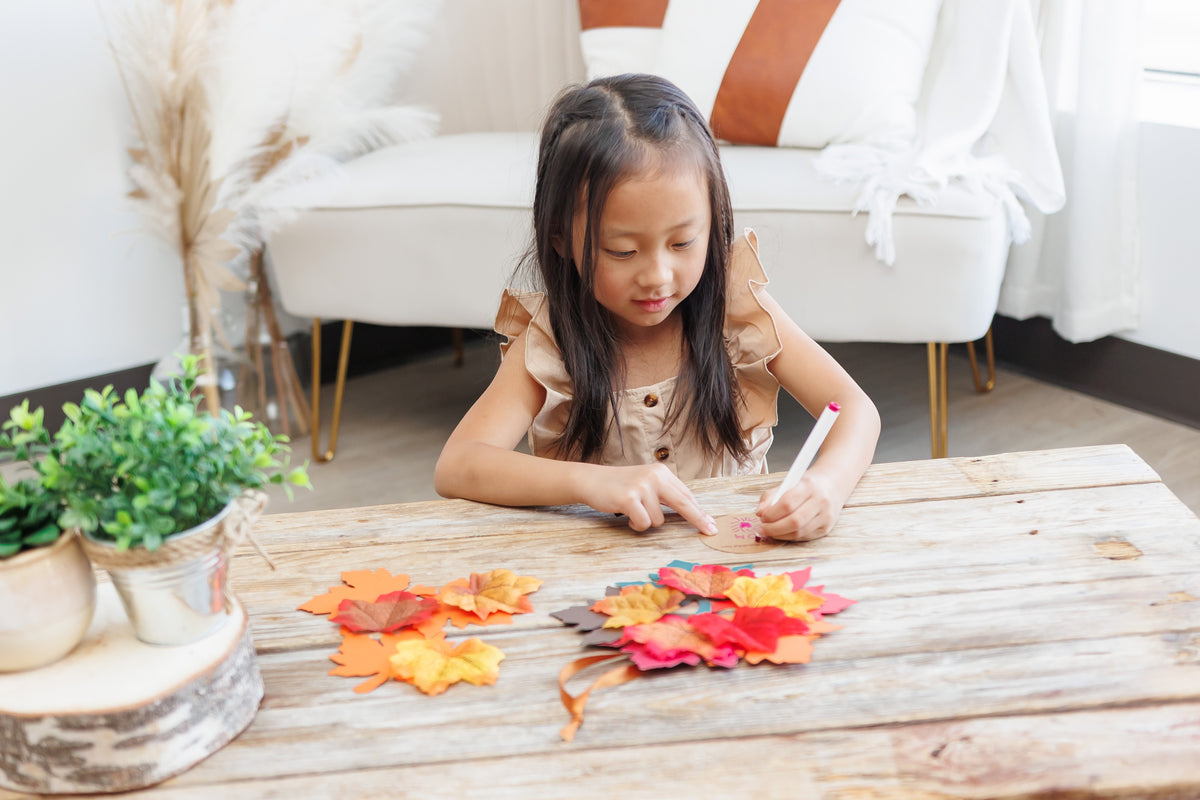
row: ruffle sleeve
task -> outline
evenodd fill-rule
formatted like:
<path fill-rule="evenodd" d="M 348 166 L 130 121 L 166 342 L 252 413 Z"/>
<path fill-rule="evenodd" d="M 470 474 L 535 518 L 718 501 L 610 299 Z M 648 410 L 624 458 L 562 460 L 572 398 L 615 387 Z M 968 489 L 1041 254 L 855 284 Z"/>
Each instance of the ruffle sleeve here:
<path fill-rule="evenodd" d="M 573 393 L 573 386 L 552 331 L 548 307 L 544 293 L 504 290 L 495 322 L 495 331 L 507 338 L 499 347 L 505 356 L 517 336 L 525 336 L 525 366 L 528 373 L 546 392 L 546 401 L 530 427 L 530 446 L 533 454 L 551 456 L 565 428 Z"/>
<path fill-rule="evenodd" d="M 783 350 L 775 320 L 759 298 L 769 282 L 759 258 L 757 237 L 752 229 L 747 228 L 734 243 L 730 258 L 726 303 L 725 340 L 742 399 L 738 414 L 743 437 L 749 440 L 755 430 L 773 427 L 778 421 L 777 400 L 780 384 L 767 365 Z"/>

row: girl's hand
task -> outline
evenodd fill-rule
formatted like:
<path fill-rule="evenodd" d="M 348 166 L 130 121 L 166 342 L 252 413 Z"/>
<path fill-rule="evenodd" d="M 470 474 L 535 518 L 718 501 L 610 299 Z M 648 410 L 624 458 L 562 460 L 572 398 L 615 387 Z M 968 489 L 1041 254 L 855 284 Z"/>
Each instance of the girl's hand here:
<path fill-rule="evenodd" d="M 765 492 L 760 499 L 756 513 L 762 523 L 762 535 L 775 539 L 797 541 L 807 541 L 823 537 L 829 533 L 838 519 L 845 499 L 840 497 L 834 482 L 821 472 L 808 470 L 794 488 L 787 492 L 773 505 L 767 506 L 771 491 Z"/>
<path fill-rule="evenodd" d="M 701 532 L 716 534 L 716 524 L 712 517 L 701 509 L 692 493 L 670 469 L 661 464 L 634 466 L 597 466 L 585 476 L 586 483 L 581 492 L 582 501 L 598 511 L 627 515 L 630 529 L 641 531 L 662 525 L 665 519 L 662 509 L 663 504 L 674 510 Z"/>

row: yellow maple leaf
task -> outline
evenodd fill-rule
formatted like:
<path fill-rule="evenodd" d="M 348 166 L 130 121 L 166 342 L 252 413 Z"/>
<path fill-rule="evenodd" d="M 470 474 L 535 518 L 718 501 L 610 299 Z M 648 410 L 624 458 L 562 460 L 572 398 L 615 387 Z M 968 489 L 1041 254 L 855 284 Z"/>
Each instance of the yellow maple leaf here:
<path fill-rule="evenodd" d="M 491 685 L 497 680 L 499 663 L 505 657 L 502 651 L 473 637 L 455 647 L 446 641 L 418 639 L 397 643 L 390 661 L 393 677 L 411 683 L 425 693 L 432 696 L 443 692 L 452 684 L 463 681 L 476 685 Z"/>
<path fill-rule="evenodd" d="M 649 623 L 678 608 L 685 597 L 684 593 L 672 588 L 660 587 L 650 583 L 622 587 L 620 595 L 610 595 L 592 605 L 590 610 L 610 616 L 602 626 L 606 628 L 622 628 L 629 625 Z"/>
<path fill-rule="evenodd" d="M 526 595 L 537 590 L 543 582 L 533 577 L 519 576 L 506 569 L 497 569 L 483 574 L 472 573 L 469 579 L 459 579 L 446 584 L 439 593 L 438 598 L 442 603 L 473 613 L 482 620 L 499 611 L 511 613 L 527 613 L 533 609 Z"/>
<path fill-rule="evenodd" d="M 791 579 L 786 575 L 768 575 L 759 578 L 738 577 L 730 588 L 726 590 L 725 596 L 737 606 L 746 607 L 759 607 L 772 606 L 779 607 L 790 617 L 811 621 L 813 617 L 808 612 L 820 607 L 824 602 L 822 598 L 805 590 L 793 590 Z"/>

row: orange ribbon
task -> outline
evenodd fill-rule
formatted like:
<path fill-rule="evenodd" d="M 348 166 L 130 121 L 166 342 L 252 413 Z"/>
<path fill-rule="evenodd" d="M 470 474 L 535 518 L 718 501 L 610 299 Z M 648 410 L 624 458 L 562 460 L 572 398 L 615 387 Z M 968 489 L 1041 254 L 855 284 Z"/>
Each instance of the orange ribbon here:
<path fill-rule="evenodd" d="M 583 721 L 584 708 L 592 691 L 598 689 L 619 685 L 639 677 L 642 673 L 634 664 L 629 663 L 618 666 L 604 673 L 598 678 L 584 691 L 577 696 L 573 696 L 566 691 L 565 684 L 574 676 L 590 666 L 624 657 L 624 654 L 593 656 L 578 659 L 566 665 L 559 673 L 560 699 L 564 706 L 572 714 L 572 720 L 559 732 L 564 741 L 570 742 Z"/>

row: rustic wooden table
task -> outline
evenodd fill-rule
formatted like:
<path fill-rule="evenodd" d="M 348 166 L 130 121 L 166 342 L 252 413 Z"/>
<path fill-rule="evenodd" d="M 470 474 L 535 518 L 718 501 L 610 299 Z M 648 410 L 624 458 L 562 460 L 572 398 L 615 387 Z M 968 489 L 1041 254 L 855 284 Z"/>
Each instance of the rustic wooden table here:
<path fill-rule="evenodd" d="M 255 720 L 241 736 L 200 765 L 142 794 L 161 798 L 552 797 L 678 796 L 687 791 L 795 798 L 1098 797 L 1200 797 L 1200 522 L 1131 450 L 1113 446 L 876 465 L 867 472 L 831 536 L 742 558 L 712 551 L 678 518 L 653 534 L 634 534 L 612 517 L 581 508 L 518 510 L 449 501 L 266 516 L 255 533 L 278 567 L 273 573 L 248 548 L 233 559 L 233 584 L 249 612 L 267 694 Z M 559 740 L 566 719 L 556 684 L 559 667 L 584 654 L 579 634 L 547 613 L 597 599 L 614 581 L 636 581 L 674 560 L 735 565 L 752 560 L 761 575 L 812 566 L 812 582 L 859 601 L 835 619 L 845 627 L 818 640 L 810 665 L 679 668 L 596 693 L 573 743 Z M 361 696 L 351 690 L 360 680 L 327 675 L 339 638 L 334 625 L 295 606 L 339 583 L 340 571 L 381 567 L 430 585 L 501 567 L 545 580 L 533 599 L 535 610 L 507 626 L 451 630 L 453 639 L 477 635 L 507 653 L 495 686 L 456 685 L 434 698 L 396 681 Z M 747 510 L 777 476 L 701 481 L 693 486 L 713 514 Z"/>

